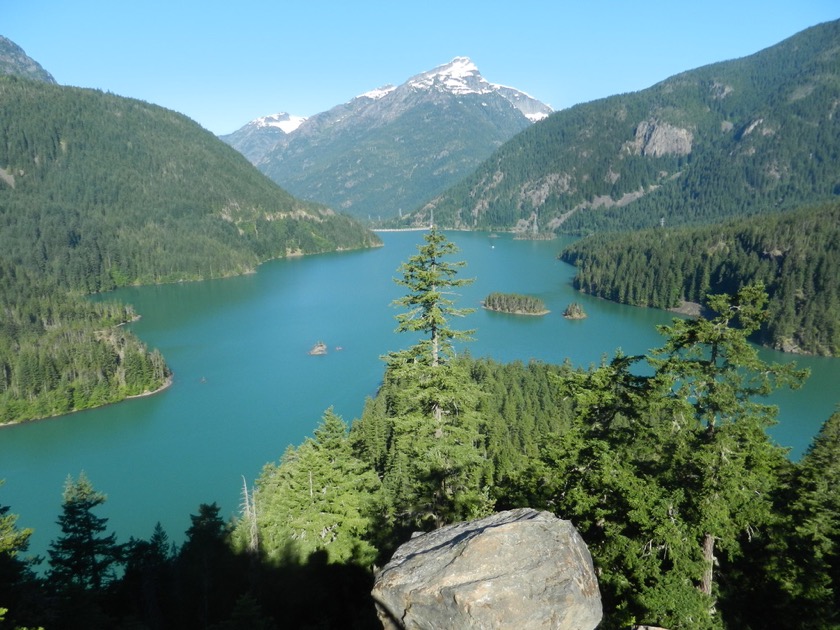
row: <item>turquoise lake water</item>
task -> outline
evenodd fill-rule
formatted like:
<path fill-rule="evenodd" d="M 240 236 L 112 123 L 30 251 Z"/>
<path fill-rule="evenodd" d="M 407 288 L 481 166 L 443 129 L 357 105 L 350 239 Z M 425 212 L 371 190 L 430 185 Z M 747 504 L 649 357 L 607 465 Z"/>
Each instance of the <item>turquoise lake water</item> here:
<path fill-rule="evenodd" d="M 158 521 L 174 541 L 180 541 L 200 503 L 218 502 L 225 517 L 238 513 L 243 477 L 250 486 L 266 462 L 278 460 L 285 449 L 311 433 L 329 406 L 350 422 L 360 414 L 366 397 L 374 394 L 384 370 L 380 357 L 413 341 L 394 333 L 396 309 L 389 305 L 402 291 L 393 281 L 399 264 L 415 253 L 423 232 L 381 233 L 385 246 L 373 250 L 282 260 L 263 265 L 256 274 L 224 280 L 124 289 L 111 296 L 132 303 L 142 318 L 131 326 L 148 345 L 160 349 L 174 373 L 173 386 L 159 394 L 69 416 L 0 430 L 0 503 L 20 516 L 19 526 L 36 528 L 30 551 L 43 554 L 56 533 L 64 480 L 83 471 L 109 499 L 100 511 L 122 542 L 133 536 L 147 539 Z M 466 345 L 472 356 L 489 356 L 501 361 L 536 360 L 587 366 L 621 348 L 626 354 L 642 353 L 663 343 L 654 326 L 672 321 L 670 313 L 619 305 L 576 293 L 570 284 L 575 270 L 555 257 L 565 241 L 517 241 L 505 234 L 493 239 L 487 233 L 447 233 L 462 251 L 454 258 L 468 262 L 460 274 L 476 281 L 462 290 L 457 305 L 478 309 L 456 327 L 476 329 L 474 341 Z M 778 392 L 771 401 L 780 406 L 780 424 L 772 430 L 774 438 L 798 458 L 840 400 L 840 360 L 790 356 L 762 349 L 763 359 L 796 362 L 813 371 L 805 387 L 795 392 Z M 545 317 L 519 317 L 480 310 L 480 301 L 492 291 L 525 293 L 541 298 L 552 312 Z M 589 316 L 583 321 L 566 321 L 561 313 L 571 301 L 581 302 Z M 320 339 L 330 348 L 325 356 L 310 356 L 307 351 Z"/>

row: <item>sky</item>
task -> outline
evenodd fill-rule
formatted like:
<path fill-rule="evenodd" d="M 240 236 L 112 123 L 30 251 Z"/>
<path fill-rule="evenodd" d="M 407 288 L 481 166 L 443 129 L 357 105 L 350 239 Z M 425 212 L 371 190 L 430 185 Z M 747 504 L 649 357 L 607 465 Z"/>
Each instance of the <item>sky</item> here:
<path fill-rule="evenodd" d="M 492 0 L 401 1 L 333 0 L 143 0 L 0 0 L 0 34 L 13 41 L 64 85 L 93 88 L 154 103 L 185 114 L 216 135 L 231 133 L 257 117 L 280 112 L 309 117 L 385 84 L 397 84 L 460 56 L 470 57 L 486 80 L 520 89 L 557 110 L 612 95 L 643 89 L 682 71 L 755 53 L 811 26 L 840 18 L 840 2 L 833 0 L 526 0 L 520 3 Z"/>

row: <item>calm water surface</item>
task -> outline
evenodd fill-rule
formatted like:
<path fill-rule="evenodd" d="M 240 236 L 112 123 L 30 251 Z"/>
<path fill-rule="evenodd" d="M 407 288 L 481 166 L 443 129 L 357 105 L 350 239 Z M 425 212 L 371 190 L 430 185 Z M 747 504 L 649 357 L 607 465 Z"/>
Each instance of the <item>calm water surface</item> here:
<path fill-rule="evenodd" d="M 172 387 L 158 395 L 61 418 L 0 430 L 0 505 L 8 505 L 20 516 L 19 525 L 36 528 L 30 551 L 43 554 L 56 533 L 64 480 L 84 470 L 95 486 L 109 496 L 101 511 L 122 542 L 130 536 L 148 538 L 158 520 L 176 543 L 180 541 L 200 503 L 218 502 L 225 517 L 238 512 L 243 478 L 251 485 L 265 463 L 279 459 L 285 449 L 310 434 L 330 405 L 349 422 L 360 414 L 366 397 L 375 394 L 383 369 L 381 355 L 412 343 L 394 332 L 396 310 L 389 305 L 402 291 L 393 281 L 399 264 L 415 253 L 423 232 L 383 233 L 384 247 L 373 250 L 278 261 L 263 265 L 257 274 L 232 279 L 121 290 L 114 297 L 132 303 L 143 318 L 131 326 L 146 343 L 161 350 L 175 374 Z M 457 305 L 478 309 L 456 327 L 477 329 L 469 352 L 503 361 L 534 359 L 587 366 L 621 348 L 627 353 L 640 353 L 662 344 L 654 325 L 672 321 L 669 313 L 617 305 L 576 293 L 570 284 L 574 269 L 555 258 L 564 241 L 532 242 L 477 233 L 450 233 L 467 265 L 460 273 L 477 281 L 463 289 Z M 814 373 L 806 386 L 798 392 L 777 394 L 772 400 L 781 408 L 781 421 L 772 434 L 798 458 L 840 399 L 840 360 L 799 358 Z M 491 291 L 526 293 L 540 297 L 552 312 L 543 318 L 518 317 L 480 310 L 480 301 Z M 590 317 L 581 321 L 566 321 L 560 313 L 572 300 L 581 302 Z M 308 356 L 307 351 L 319 339 L 330 347 L 326 356 Z M 762 350 L 765 360 L 790 361 L 787 355 Z"/>

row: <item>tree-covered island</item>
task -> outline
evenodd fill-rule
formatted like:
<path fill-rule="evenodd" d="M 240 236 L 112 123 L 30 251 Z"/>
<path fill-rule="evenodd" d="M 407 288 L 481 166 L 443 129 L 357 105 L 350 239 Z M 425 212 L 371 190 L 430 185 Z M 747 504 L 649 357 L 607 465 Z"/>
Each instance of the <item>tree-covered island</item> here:
<path fill-rule="evenodd" d="M 541 316 L 550 312 L 545 306 L 544 302 L 538 298 L 531 296 L 514 293 L 507 293 L 493 292 L 487 296 L 483 302 L 483 307 L 489 310 L 519 315 L 532 315 Z"/>
<path fill-rule="evenodd" d="M 587 315 L 582 306 L 577 302 L 572 302 L 566 308 L 563 313 L 564 318 L 569 319 L 577 320 L 581 319 L 585 319 Z"/>

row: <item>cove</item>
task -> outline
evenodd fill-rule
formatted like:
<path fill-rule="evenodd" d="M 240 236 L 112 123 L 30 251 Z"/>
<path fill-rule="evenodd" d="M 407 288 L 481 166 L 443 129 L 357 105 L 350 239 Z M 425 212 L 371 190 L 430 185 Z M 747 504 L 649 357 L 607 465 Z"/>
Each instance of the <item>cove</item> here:
<path fill-rule="evenodd" d="M 394 332 L 396 310 L 389 305 L 402 291 L 393 281 L 399 265 L 417 251 L 423 232 L 382 232 L 384 247 L 371 250 L 280 260 L 264 264 L 256 274 L 222 280 L 125 289 L 104 297 L 132 303 L 142 318 L 130 326 L 149 346 L 160 349 L 174 373 L 172 386 L 159 394 L 69 416 L 0 430 L 0 503 L 19 515 L 18 526 L 35 528 L 30 552 L 43 555 L 56 533 L 64 480 L 84 470 L 96 488 L 109 496 L 100 511 L 122 543 L 130 537 L 148 538 L 159 521 L 174 542 L 181 542 L 200 503 L 218 502 L 225 517 L 238 513 L 243 480 L 250 486 L 266 462 L 278 460 L 286 448 L 309 436 L 329 406 L 349 422 L 360 415 L 366 397 L 375 393 L 384 369 L 380 356 L 414 342 Z M 447 232 L 461 250 L 455 259 L 467 261 L 460 274 L 476 281 L 462 290 L 456 305 L 477 310 L 454 327 L 475 329 L 474 340 L 465 347 L 474 357 L 488 356 L 500 361 L 531 360 L 587 366 L 612 355 L 619 347 L 627 354 L 642 353 L 663 343 L 654 326 L 672 321 L 671 313 L 618 305 L 575 292 L 570 283 L 575 269 L 555 257 L 566 241 L 518 241 L 505 234 L 493 239 L 487 233 Z M 762 349 L 765 360 L 792 361 L 813 372 L 803 389 L 776 393 L 770 401 L 780 406 L 780 422 L 772 436 L 798 459 L 840 400 L 840 360 L 791 356 Z M 482 310 L 480 300 L 493 291 L 535 295 L 552 311 L 544 317 L 520 317 Z M 561 315 L 571 301 L 581 302 L 589 318 L 572 322 Z M 327 344 L 327 355 L 311 357 L 307 351 L 319 340 Z"/>

